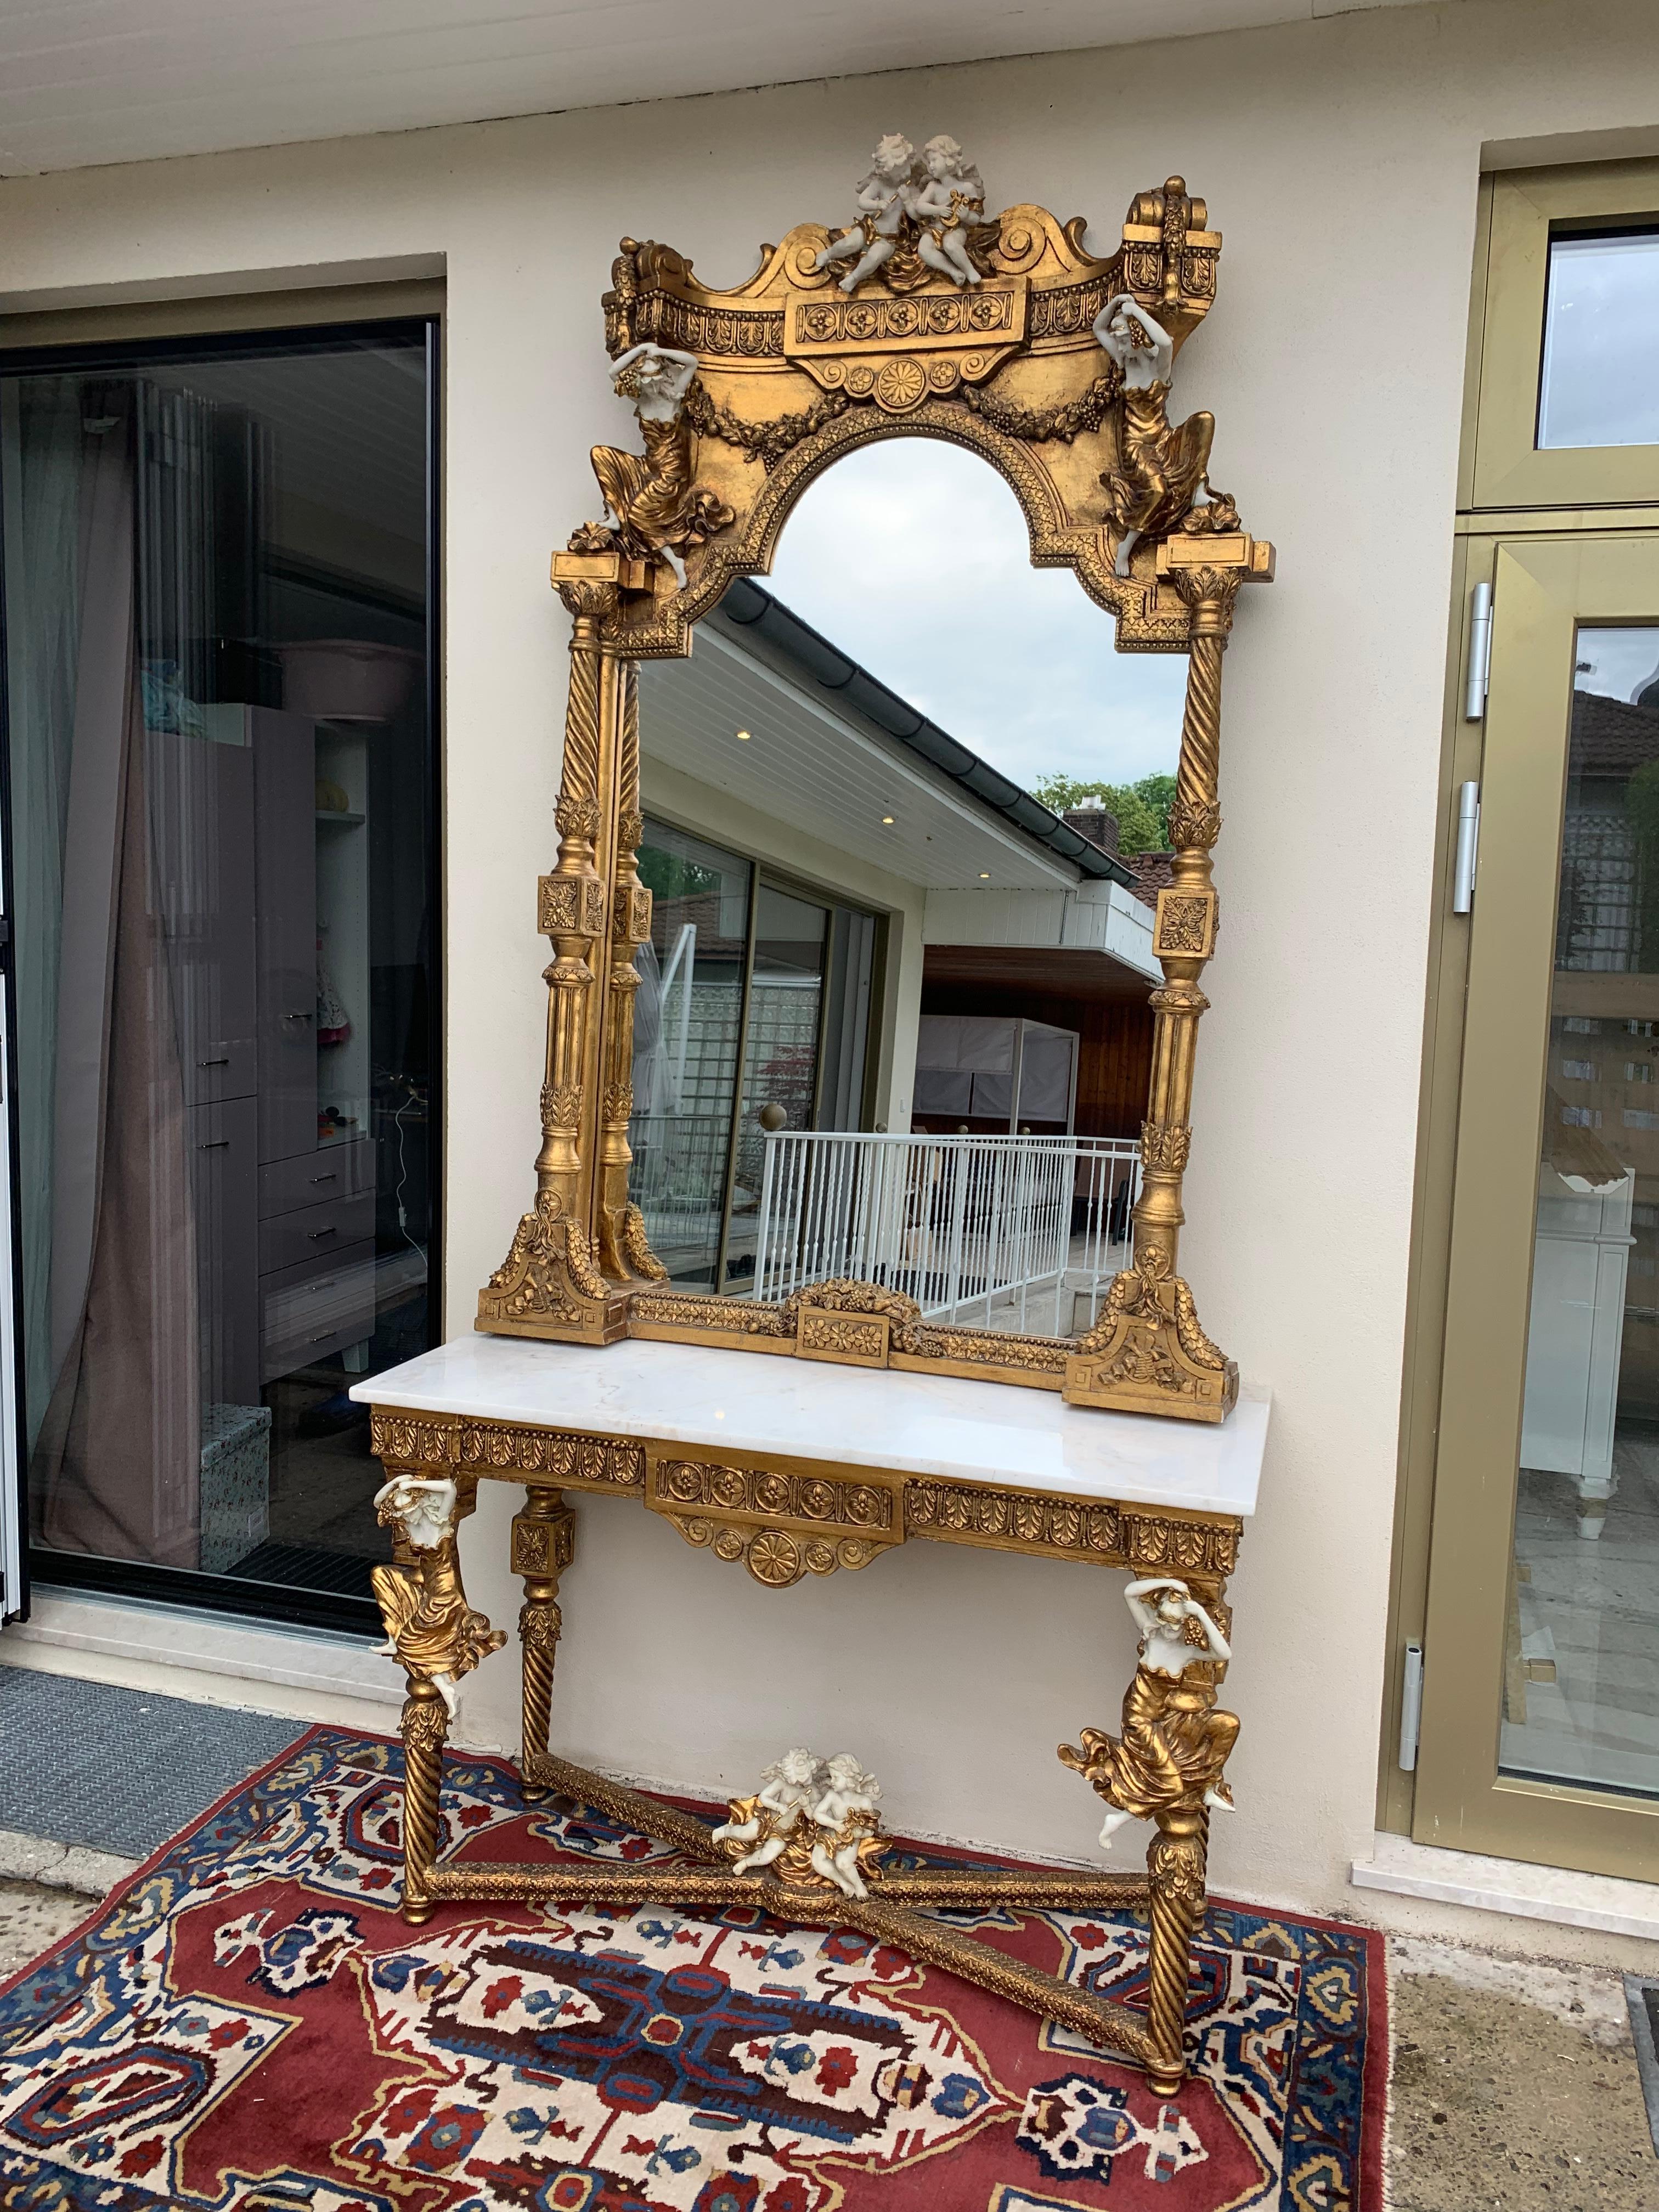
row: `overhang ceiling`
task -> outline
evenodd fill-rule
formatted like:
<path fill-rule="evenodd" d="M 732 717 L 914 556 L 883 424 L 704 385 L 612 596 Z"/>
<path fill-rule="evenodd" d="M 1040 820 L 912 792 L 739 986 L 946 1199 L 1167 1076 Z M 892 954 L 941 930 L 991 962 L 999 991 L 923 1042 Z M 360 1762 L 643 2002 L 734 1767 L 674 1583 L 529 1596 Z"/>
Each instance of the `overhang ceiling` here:
<path fill-rule="evenodd" d="M 0 0 L 0 173 L 18 174 L 595 106 L 1024 53 L 1060 52 L 1310 19 L 1417 0 Z"/>
<path fill-rule="evenodd" d="M 652 765 L 658 761 L 830 848 L 926 889 L 1057 889 L 1075 887 L 1079 872 L 905 750 L 897 741 L 792 684 L 708 623 L 699 629 L 690 660 L 646 661 L 640 670 L 640 731 L 644 806 L 653 806 Z"/>

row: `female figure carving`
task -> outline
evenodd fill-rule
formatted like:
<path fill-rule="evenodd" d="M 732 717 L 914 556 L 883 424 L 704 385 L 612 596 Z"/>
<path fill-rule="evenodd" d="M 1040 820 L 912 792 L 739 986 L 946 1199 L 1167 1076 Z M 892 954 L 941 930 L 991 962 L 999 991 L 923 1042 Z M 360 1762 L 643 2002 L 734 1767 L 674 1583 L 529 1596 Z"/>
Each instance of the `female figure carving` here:
<path fill-rule="evenodd" d="M 379 1522 L 392 1526 L 417 1556 L 416 1565 L 376 1565 L 370 1577 L 389 1640 L 378 1650 L 398 1658 L 410 1675 L 428 1677 L 437 1689 L 452 1720 L 456 1710 L 456 1681 L 506 1642 L 505 1632 L 492 1630 L 486 1616 L 469 1607 L 461 1583 L 453 1525 L 459 1493 L 453 1480 L 398 1474 L 380 1488 L 374 1498 Z"/>
<path fill-rule="evenodd" d="M 1196 412 L 1176 428 L 1170 425 L 1167 413 L 1174 359 L 1174 341 L 1132 295 L 1121 294 L 1105 304 L 1092 325 L 1095 338 L 1120 368 L 1123 388 L 1119 468 L 1103 474 L 1109 516 L 1119 535 L 1115 573 L 1127 576 L 1133 548 L 1144 535 L 1166 533 L 1182 520 L 1205 483 L 1215 422 L 1208 411 Z"/>
<path fill-rule="evenodd" d="M 1142 1634 L 1139 1664 L 1125 1698 L 1121 1738 L 1091 1728 L 1082 1730 L 1082 1748 L 1060 1747 L 1060 1760 L 1082 1773 L 1109 1806 L 1099 1841 L 1108 1850 L 1115 1832 L 1131 1818 L 1151 1819 L 1179 1807 L 1233 1808 L 1232 1796 L 1221 1774 L 1239 1729 L 1237 1716 L 1216 1708 L 1216 1685 L 1207 1679 L 1187 1680 L 1190 1668 L 1201 1662 L 1230 1660 L 1231 1648 L 1212 1619 L 1178 1578 L 1151 1576 L 1131 1583 L 1124 1595 Z M 1198 1644 L 1192 1641 L 1188 1623 L 1200 1632 Z"/>
<path fill-rule="evenodd" d="M 911 142 L 898 134 L 888 134 L 878 142 L 872 159 L 872 168 L 858 185 L 855 226 L 819 251 L 814 264 L 820 270 L 856 256 L 855 266 L 839 279 L 840 289 L 848 295 L 894 255 L 908 206 L 915 150 Z"/>
<path fill-rule="evenodd" d="M 605 446 L 592 448 L 590 459 L 606 503 L 606 519 L 624 550 L 635 557 L 663 560 L 683 588 L 687 579 L 682 550 L 700 544 L 734 520 L 733 510 L 712 492 L 695 486 L 696 441 L 684 403 L 699 365 L 694 354 L 645 342 L 631 348 L 613 364 L 612 379 L 617 394 L 633 400 L 645 443 L 643 457 Z"/>
<path fill-rule="evenodd" d="M 924 263 L 959 286 L 977 285 L 982 275 L 969 255 L 969 228 L 985 228 L 985 189 L 977 167 L 967 162 L 959 142 L 943 133 L 931 139 L 922 151 L 927 178 L 909 193 L 909 210 L 920 233 L 916 248 Z"/>

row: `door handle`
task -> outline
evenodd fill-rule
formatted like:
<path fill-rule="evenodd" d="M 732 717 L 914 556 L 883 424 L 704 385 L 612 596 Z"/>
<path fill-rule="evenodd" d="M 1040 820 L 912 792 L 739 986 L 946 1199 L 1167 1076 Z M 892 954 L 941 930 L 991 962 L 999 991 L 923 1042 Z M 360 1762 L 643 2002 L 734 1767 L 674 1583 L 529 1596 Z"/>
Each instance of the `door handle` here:
<path fill-rule="evenodd" d="M 222 1148 L 228 1146 L 232 1140 L 228 1138 L 213 1140 L 205 1140 L 198 1145 L 198 1149 L 204 1150 Z"/>
<path fill-rule="evenodd" d="M 205 1069 L 230 1064 L 230 1056 L 226 1054 L 212 1058 L 201 1060 L 197 1062 L 198 1069 Z"/>

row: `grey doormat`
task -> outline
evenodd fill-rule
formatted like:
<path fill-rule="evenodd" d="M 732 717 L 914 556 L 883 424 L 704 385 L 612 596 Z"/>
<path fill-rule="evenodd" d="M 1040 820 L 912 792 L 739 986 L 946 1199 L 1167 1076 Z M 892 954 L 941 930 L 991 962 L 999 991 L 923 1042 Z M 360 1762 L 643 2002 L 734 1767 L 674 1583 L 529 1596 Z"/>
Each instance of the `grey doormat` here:
<path fill-rule="evenodd" d="M 0 1828 L 136 1859 L 145 1858 L 230 1789 L 305 1733 L 305 1725 L 287 1718 L 235 1711 L 10 1666 L 0 1667 Z"/>
<path fill-rule="evenodd" d="M 1659 2154 L 1659 1980 L 1627 1974 L 1625 1984 L 1638 2064 L 1656 2154 Z"/>

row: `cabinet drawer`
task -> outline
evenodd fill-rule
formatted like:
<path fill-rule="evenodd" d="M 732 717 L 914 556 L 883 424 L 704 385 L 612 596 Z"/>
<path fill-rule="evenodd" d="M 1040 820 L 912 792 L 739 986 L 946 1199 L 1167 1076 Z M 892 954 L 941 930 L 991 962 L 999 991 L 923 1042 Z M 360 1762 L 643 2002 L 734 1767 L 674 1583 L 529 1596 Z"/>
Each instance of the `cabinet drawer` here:
<path fill-rule="evenodd" d="M 260 1273 L 266 1274 L 311 1260 L 329 1259 L 347 1247 L 374 1237 L 374 1194 L 371 1191 L 306 1206 L 263 1220 L 260 1225 Z"/>
<path fill-rule="evenodd" d="M 261 1377 L 265 1382 L 372 1335 L 374 1328 L 376 1268 L 373 1244 L 362 1243 L 343 1254 L 333 1266 L 311 1261 L 261 1278 L 262 1338 Z"/>
<path fill-rule="evenodd" d="M 372 1139 L 365 1139 L 313 1149 L 286 1159 L 262 1164 L 260 1170 L 259 1210 L 262 1219 L 319 1204 L 325 1200 L 373 1191 L 374 1185 L 374 1146 Z"/>

